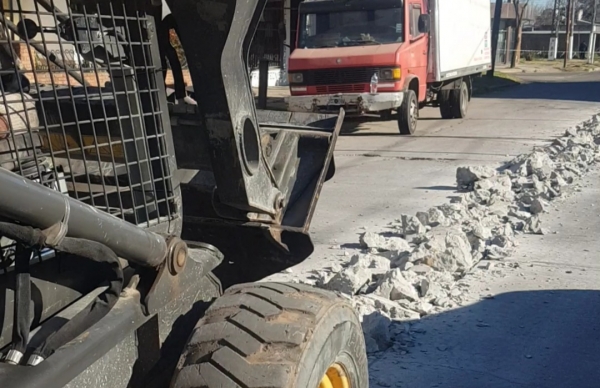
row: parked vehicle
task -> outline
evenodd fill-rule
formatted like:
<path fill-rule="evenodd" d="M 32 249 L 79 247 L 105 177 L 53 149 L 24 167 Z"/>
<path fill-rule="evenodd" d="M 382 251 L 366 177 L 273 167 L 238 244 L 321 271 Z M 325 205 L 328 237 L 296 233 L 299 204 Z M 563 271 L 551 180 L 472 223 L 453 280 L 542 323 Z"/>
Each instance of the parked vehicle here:
<path fill-rule="evenodd" d="M 416 131 L 419 109 L 428 104 L 439 106 L 442 118 L 465 118 L 472 90 L 472 77 L 491 68 L 490 21 L 489 0 L 309 0 L 300 4 L 297 47 L 289 58 L 289 79 L 291 96 L 288 101 L 290 111 L 337 111 L 342 106 L 348 114 L 378 113 L 384 118 L 392 118 L 392 112 L 397 112 L 398 127 L 401 134 L 412 134 Z"/>

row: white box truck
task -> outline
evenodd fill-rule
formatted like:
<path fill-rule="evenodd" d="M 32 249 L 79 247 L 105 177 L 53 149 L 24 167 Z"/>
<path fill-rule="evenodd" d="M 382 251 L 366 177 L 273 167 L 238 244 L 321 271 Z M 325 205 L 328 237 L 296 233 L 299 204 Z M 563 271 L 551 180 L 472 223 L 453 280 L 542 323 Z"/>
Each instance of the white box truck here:
<path fill-rule="evenodd" d="M 412 134 L 416 129 L 419 109 L 426 105 L 439 106 L 442 118 L 465 118 L 472 89 L 472 77 L 491 68 L 491 29 L 490 2 L 485 0 L 308 0 L 300 4 L 297 47 L 291 55 L 288 66 L 290 87 L 289 109 L 293 111 L 336 111 L 343 107 L 350 114 L 378 113 L 384 117 L 395 118 L 401 134 Z"/>

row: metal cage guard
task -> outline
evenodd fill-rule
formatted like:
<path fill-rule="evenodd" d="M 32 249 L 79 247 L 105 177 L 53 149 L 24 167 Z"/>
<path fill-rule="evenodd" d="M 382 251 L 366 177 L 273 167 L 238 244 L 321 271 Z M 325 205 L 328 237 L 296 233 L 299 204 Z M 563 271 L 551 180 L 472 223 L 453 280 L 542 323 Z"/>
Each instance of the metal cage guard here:
<path fill-rule="evenodd" d="M 46 0 L 16 1 L 6 9 L 3 2 L 0 11 L 0 216 L 44 230 L 64 220 L 66 206 L 71 207 L 68 222 L 69 236 L 83 238 L 103 243 L 123 258 L 144 266 L 158 266 L 168 253 L 164 236 L 144 229 L 176 235 L 181 227 L 181 200 L 172 174 L 176 169 L 165 94 L 156 39 L 151 31 L 153 19 L 145 13 L 147 2 L 139 0 L 102 2 L 69 0 L 60 3 Z"/>

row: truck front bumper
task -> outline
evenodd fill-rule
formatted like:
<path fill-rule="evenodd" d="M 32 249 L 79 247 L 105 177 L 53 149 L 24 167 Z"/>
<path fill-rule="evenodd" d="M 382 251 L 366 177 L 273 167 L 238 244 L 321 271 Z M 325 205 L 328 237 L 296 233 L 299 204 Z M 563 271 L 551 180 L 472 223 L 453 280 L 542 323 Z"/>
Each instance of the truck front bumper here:
<path fill-rule="evenodd" d="M 350 94 L 315 95 L 301 96 L 290 96 L 287 101 L 289 111 L 302 112 L 338 113 L 340 108 L 344 108 L 346 114 L 360 114 L 372 112 L 378 112 L 392 109 L 396 109 L 401 106 L 404 96 L 404 92 L 392 92 L 373 94 L 368 93 Z"/>

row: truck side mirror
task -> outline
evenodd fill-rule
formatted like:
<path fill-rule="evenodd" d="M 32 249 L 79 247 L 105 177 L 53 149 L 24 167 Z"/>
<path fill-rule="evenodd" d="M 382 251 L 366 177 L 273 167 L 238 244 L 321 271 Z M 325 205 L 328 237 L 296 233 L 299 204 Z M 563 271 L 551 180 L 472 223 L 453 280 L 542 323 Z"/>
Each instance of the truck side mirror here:
<path fill-rule="evenodd" d="M 419 16 L 418 23 L 418 29 L 419 33 L 429 33 L 430 31 L 430 23 L 431 19 L 429 14 L 422 14 Z"/>

